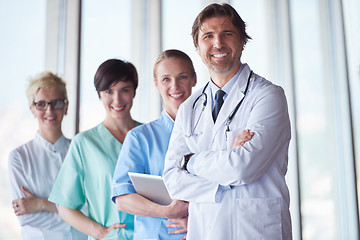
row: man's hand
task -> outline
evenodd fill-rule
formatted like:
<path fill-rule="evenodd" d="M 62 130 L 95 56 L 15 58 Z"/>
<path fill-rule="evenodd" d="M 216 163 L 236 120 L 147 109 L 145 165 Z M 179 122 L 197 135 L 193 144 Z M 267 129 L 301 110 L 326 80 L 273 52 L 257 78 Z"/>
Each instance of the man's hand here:
<path fill-rule="evenodd" d="M 238 147 L 239 146 L 243 146 L 247 141 L 251 140 L 254 134 L 254 132 L 250 132 L 249 128 L 248 130 L 247 128 L 246 130 L 242 131 L 236 138 L 232 147 L 232 149 L 234 149 Z"/>

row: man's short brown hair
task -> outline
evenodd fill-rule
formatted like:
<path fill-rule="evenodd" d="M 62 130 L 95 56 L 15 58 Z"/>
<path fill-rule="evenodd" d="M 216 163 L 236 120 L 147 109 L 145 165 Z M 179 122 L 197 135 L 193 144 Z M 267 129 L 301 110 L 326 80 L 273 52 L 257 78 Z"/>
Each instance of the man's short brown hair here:
<path fill-rule="evenodd" d="M 215 3 L 208 6 L 201 11 L 196 18 L 193 24 L 192 31 L 192 35 L 194 44 L 197 49 L 198 43 L 199 31 L 202 24 L 204 20 L 209 18 L 221 16 L 229 16 L 231 19 L 233 24 L 239 31 L 241 39 L 244 43 L 244 45 L 247 43 L 248 39 L 252 39 L 251 38 L 246 32 L 246 25 L 237 12 L 233 7 L 228 4 L 219 4 Z"/>

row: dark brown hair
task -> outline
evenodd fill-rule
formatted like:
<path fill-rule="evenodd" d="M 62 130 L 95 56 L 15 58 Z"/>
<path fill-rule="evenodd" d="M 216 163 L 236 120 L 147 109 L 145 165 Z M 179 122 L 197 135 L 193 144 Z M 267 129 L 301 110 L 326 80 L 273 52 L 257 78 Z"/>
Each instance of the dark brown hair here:
<path fill-rule="evenodd" d="M 210 18 L 220 16 L 228 16 L 232 19 L 232 23 L 239 31 L 241 39 L 244 41 L 244 46 L 247 42 L 249 38 L 250 40 L 251 38 L 246 32 L 246 25 L 237 12 L 233 7 L 228 4 L 219 4 L 215 3 L 208 6 L 201 11 L 196 18 L 193 24 L 192 29 L 192 35 L 194 44 L 197 49 L 198 44 L 198 40 L 199 32 L 201 26 L 204 20 Z"/>
<path fill-rule="evenodd" d="M 138 76 L 137 71 L 135 67 L 132 63 L 117 59 L 109 59 L 102 63 L 98 68 L 95 75 L 94 80 L 94 84 L 97 92 L 99 93 L 108 89 L 113 85 L 121 81 L 124 82 L 130 82 L 133 86 L 135 94 L 138 84 Z"/>

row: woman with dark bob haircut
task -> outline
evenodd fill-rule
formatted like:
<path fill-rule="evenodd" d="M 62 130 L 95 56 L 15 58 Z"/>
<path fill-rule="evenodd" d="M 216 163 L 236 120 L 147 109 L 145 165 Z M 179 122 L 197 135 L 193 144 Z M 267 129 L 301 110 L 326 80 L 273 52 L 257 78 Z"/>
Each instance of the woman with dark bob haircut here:
<path fill-rule="evenodd" d="M 112 177 L 124 139 L 128 131 L 141 123 L 132 119 L 130 112 L 138 83 L 138 77 L 136 69 L 131 63 L 116 59 L 110 59 L 100 65 L 95 75 L 94 84 L 99 97 L 103 104 L 106 111 L 106 116 L 103 122 L 91 129 L 77 134 L 72 141 L 69 150 L 51 193 L 49 200 L 59 205 L 59 211 L 63 219 L 75 228 L 88 235 L 90 239 L 133 239 L 134 215 L 118 211 L 115 204 L 111 200 L 112 193 L 111 189 Z M 87 203 L 89 213 L 87 217 L 79 211 Z"/>

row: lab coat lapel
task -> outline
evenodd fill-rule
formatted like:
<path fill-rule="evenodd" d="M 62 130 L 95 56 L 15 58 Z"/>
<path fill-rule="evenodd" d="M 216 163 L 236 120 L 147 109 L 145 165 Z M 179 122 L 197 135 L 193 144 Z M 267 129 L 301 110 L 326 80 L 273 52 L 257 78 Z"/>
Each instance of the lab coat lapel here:
<path fill-rule="evenodd" d="M 210 87 L 207 87 L 206 91 L 205 91 L 208 97 L 208 102 L 204 111 L 204 118 L 206 121 L 204 126 L 205 128 L 203 129 L 213 129 L 214 123 L 212 115 L 212 111 L 211 96 L 211 92 Z"/>
<path fill-rule="evenodd" d="M 212 117 L 211 102 L 211 91 L 209 86 L 207 86 L 204 91 L 206 95 L 207 103 L 205 107 L 202 112 L 203 101 L 205 100 L 205 97 L 201 98 L 195 102 L 195 100 L 200 96 L 201 92 L 195 97 L 196 92 L 192 97 L 194 96 L 194 102 L 191 103 L 191 105 L 195 103 L 194 112 L 193 112 L 192 108 L 185 108 L 183 113 L 184 121 L 188 123 L 185 132 L 186 132 L 185 136 L 190 136 L 187 137 L 188 145 L 191 146 L 191 151 L 196 152 L 203 151 L 208 149 L 209 145 L 211 145 L 211 140 L 212 132 L 214 124 Z M 195 135 L 191 135 L 192 132 Z"/>
<path fill-rule="evenodd" d="M 213 132 L 215 136 L 218 130 L 223 126 L 227 120 L 229 116 L 235 109 L 237 105 L 244 97 L 244 93 L 246 86 L 249 74 L 250 74 L 250 70 L 247 64 L 246 64 L 243 69 L 236 82 L 232 88 L 229 94 L 225 100 L 223 106 L 222 106 L 215 124 Z"/>

